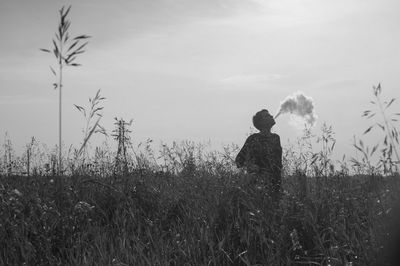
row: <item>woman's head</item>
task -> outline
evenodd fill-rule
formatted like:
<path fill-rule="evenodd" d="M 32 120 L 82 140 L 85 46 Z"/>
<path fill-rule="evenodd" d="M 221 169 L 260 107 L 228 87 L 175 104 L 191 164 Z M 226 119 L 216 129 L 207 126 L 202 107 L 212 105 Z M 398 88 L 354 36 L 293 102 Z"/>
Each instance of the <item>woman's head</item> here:
<path fill-rule="evenodd" d="M 275 123 L 275 121 L 272 115 L 265 109 L 263 109 L 255 114 L 253 117 L 253 124 L 255 127 L 256 128 L 261 131 L 270 130 Z"/>

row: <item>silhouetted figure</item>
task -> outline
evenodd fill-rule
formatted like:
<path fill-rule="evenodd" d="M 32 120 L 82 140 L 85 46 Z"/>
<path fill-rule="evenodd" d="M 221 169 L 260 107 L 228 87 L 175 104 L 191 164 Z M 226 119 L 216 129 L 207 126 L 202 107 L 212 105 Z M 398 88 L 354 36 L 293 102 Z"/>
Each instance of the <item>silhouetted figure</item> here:
<path fill-rule="evenodd" d="M 271 133 L 271 129 L 275 123 L 273 116 L 271 116 L 267 110 L 263 109 L 255 114 L 253 117 L 253 125 L 261 132 L 250 135 L 247 139 L 244 145 L 238 154 L 235 161 L 238 168 L 242 168 L 243 167 L 250 173 L 256 174 L 256 176 L 272 186 L 273 192 L 278 193 L 281 187 L 282 152 L 279 135 Z"/>

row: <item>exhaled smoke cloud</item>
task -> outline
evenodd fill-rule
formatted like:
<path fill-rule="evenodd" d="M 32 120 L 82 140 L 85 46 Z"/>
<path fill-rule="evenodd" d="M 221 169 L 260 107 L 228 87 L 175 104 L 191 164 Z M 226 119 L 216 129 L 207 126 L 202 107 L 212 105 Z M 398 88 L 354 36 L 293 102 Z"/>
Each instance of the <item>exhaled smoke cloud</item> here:
<path fill-rule="evenodd" d="M 306 96 L 301 92 L 297 92 L 292 95 L 288 96 L 283 102 L 281 102 L 280 108 L 275 118 L 276 118 L 282 114 L 288 113 L 296 115 L 304 119 L 308 124 L 312 125 L 316 122 L 317 117 L 314 112 L 314 107 L 313 98 Z"/>

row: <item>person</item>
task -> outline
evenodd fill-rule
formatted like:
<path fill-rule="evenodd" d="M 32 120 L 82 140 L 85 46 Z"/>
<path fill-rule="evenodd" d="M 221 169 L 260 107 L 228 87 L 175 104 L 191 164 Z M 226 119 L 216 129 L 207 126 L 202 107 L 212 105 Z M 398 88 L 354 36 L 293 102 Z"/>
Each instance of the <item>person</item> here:
<path fill-rule="evenodd" d="M 261 180 L 270 186 L 275 194 L 280 192 L 281 186 L 282 154 L 282 149 L 279 135 L 271 132 L 271 128 L 275 125 L 275 121 L 272 115 L 265 108 L 255 114 L 253 117 L 253 124 L 260 132 L 250 135 L 236 157 L 235 162 L 238 168 L 245 168 L 248 173 L 255 174 L 257 178 Z"/>

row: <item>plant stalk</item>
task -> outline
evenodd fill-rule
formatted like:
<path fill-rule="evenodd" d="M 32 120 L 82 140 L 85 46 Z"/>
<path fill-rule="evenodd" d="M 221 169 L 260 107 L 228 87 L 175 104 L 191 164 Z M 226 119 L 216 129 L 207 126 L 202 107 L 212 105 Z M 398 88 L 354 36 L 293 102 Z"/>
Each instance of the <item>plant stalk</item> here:
<path fill-rule="evenodd" d="M 380 98 L 377 95 L 377 102 L 378 102 L 382 117 L 383 117 L 387 132 L 387 136 L 389 137 L 389 140 L 392 146 L 397 159 L 397 161 L 396 165 L 399 165 L 400 163 L 400 158 L 395 145 L 390 131 L 391 127 L 390 127 L 385 114 Z"/>
<path fill-rule="evenodd" d="M 61 176 L 62 172 L 62 126 L 62 71 L 63 67 L 62 62 L 62 43 L 60 40 L 60 46 L 59 65 L 59 162 L 58 175 Z"/>

